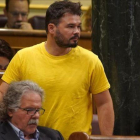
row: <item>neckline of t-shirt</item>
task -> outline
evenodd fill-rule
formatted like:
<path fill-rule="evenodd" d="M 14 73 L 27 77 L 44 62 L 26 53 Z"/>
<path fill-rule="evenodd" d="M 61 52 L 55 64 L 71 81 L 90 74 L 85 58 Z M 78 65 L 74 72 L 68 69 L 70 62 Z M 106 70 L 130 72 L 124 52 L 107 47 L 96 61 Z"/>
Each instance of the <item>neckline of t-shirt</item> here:
<path fill-rule="evenodd" d="M 48 53 L 45 48 L 45 42 L 43 42 L 42 46 L 42 50 L 44 54 L 53 59 L 64 59 L 69 57 L 75 52 L 75 48 L 72 48 L 67 54 L 59 56 L 55 56 Z"/>

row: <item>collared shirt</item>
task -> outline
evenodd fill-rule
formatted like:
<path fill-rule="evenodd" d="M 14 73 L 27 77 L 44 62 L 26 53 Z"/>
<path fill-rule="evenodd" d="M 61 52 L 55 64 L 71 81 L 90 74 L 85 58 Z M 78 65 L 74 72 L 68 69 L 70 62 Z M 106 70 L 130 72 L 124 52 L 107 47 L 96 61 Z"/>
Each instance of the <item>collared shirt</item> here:
<path fill-rule="evenodd" d="M 26 140 L 24 137 L 24 133 L 10 122 L 8 120 L 8 122 L 11 126 L 17 135 L 20 139 L 21 140 Z M 35 137 L 29 140 L 38 140 L 39 138 L 39 132 L 36 128 L 36 132 L 32 135 Z"/>

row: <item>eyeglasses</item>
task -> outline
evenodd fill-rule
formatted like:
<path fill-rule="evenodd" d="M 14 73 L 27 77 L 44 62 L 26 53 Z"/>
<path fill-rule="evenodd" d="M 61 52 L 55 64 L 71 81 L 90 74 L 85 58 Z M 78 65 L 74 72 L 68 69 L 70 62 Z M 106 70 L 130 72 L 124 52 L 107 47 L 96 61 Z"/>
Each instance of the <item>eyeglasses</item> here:
<path fill-rule="evenodd" d="M 28 15 L 28 13 L 24 12 L 9 12 L 13 15 L 11 16 L 18 17 L 20 15 L 23 17 L 27 17 Z"/>
<path fill-rule="evenodd" d="M 27 114 L 32 116 L 36 114 L 37 111 L 40 115 L 43 115 L 45 111 L 46 110 L 42 108 L 36 109 L 30 108 L 26 108 L 16 107 L 23 110 L 28 112 L 27 113 Z"/>

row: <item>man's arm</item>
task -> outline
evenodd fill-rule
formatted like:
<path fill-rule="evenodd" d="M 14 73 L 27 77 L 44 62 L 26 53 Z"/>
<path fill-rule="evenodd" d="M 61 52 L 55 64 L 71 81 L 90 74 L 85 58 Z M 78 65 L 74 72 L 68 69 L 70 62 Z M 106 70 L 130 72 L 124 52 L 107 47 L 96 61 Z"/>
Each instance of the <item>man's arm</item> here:
<path fill-rule="evenodd" d="M 6 93 L 9 86 L 10 85 L 5 82 L 2 82 L 0 86 L 0 102 L 1 102 L 5 93 Z"/>
<path fill-rule="evenodd" d="M 93 98 L 95 102 L 97 109 L 98 117 L 99 121 L 99 125 L 101 133 L 101 135 L 106 135 L 108 136 L 113 134 L 114 124 L 114 112 L 112 100 L 110 95 L 109 90 L 107 90 L 98 94 L 93 95 Z"/>

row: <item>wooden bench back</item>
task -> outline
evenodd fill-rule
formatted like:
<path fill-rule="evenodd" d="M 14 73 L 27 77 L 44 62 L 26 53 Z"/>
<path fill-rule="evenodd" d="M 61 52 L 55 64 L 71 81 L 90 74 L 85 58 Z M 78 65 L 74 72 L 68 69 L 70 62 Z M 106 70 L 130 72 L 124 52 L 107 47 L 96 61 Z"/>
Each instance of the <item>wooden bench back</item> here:
<path fill-rule="evenodd" d="M 140 136 L 109 136 L 95 135 L 89 135 L 83 132 L 75 132 L 71 134 L 69 138 L 69 140 L 140 140 Z"/>

